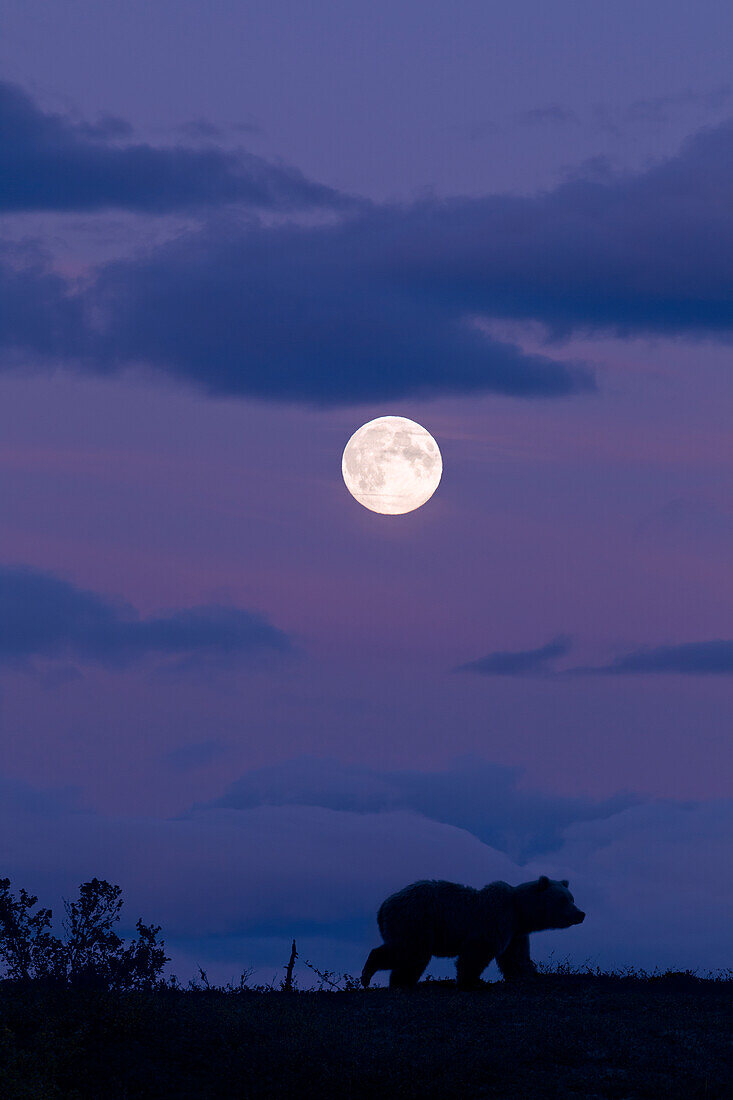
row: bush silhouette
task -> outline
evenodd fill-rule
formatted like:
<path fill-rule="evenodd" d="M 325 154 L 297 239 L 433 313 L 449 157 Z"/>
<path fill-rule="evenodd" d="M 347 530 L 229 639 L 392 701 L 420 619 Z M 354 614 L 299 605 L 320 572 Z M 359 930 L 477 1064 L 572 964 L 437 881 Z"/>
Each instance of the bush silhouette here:
<path fill-rule="evenodd" d="M 52 909 L 37 906 L 38 898 L 21 889 L 16 897 L 12 892 L 10 878 L 0 878 L 0 961 L 4 966 L 6 978 L 18 982 L 30 982 L 122 991 L 154 988 L 162 981 L 161 973 L 168 959 L 163 941 L 158 940 L 160 927 L 136 921 L 137 936 L 127 944 L 114 930 L 123 906 L 120 887 L 96 878 L 81 884 L 76 901 L 64 901 L 65 917 L 62 923 L 64 938 L 60 939 L 52 931 Z"/>

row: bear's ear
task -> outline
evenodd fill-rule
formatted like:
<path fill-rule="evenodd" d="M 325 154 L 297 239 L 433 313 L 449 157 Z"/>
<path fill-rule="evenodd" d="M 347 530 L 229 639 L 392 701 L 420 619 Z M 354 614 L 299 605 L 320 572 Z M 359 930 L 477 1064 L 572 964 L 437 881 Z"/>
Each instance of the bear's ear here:
<path fill-rule="evenodd" d="M 569 885 L 569 880 L 565 879 L 566 880 L 561 880 L 561 885 L 567 888 Z"/>
<path fill-rule="evenodd" d="M 550 883 L 549 879 L 546 875 L 542 875 L 538 881 L 538 886 L 540 890 L 544 890 L 548 888 Z"/>

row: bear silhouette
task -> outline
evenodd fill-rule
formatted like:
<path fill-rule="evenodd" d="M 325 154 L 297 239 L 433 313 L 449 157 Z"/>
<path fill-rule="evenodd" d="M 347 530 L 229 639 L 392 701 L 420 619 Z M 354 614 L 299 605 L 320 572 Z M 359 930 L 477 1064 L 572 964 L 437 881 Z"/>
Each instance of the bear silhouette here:
<path fill-rule="evenodd" d="M 374 973 L 380 970 L 391 970 L 390 987 L 410 988 L 415 986 L 432 957 L 456 957 L 457 982 L 461 989 L 476 988 L 484 969 L 495 958 L 505 979 L 531 976 L 536 972 L 529 953 L 529 934 L 543 930 L 567 928 L 584 921 L 585 914 L 576 907 L 567 880 L 555 881 L 543 875 L 539 879 L 513 887 L 502 881 L 492 882 L 480 890 L 446 881 L 418 881 L 388 897 L 379 908 L 378 922 L 384 943 L 371 951 L 362 973 L 362 984 L 367 987 Z"/>

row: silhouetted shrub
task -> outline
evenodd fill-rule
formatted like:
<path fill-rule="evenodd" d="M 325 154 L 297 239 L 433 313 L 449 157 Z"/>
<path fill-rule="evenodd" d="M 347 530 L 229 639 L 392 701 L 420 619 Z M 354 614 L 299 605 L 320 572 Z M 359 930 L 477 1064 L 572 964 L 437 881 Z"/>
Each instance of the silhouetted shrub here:
<path fill-rule="evenodd" d="M 137 937 L 126 943 L 114 930 L 123 906 L 120 887 L 96 878 L 80 885 L 78 900 L 64 901 L 63 940 L 52 933 L 52 909 L 36 907 L 38 898 L 21 889 L 16 897 L 12 892 L 10 880 L 3 877 L 0 881 L 0 962 L 4 967 L 6 978 L 20 982 L 37 982 L 87 988 L 124 991 L 150 989 L 162 982 L 161 974 L 167 960 L 164 942 L 158 940 L 160 927 L 137 921 Z"/>

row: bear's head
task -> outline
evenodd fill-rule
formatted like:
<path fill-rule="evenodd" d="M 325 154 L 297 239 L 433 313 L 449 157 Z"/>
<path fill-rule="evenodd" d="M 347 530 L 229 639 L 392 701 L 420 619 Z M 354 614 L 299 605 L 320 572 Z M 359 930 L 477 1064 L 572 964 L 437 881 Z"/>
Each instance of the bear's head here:
<path fill-rule="evenodd" d="M 569 890 L 568 880 L 555 881 L 543 875 L 536 881 L 523 884 L 516 888 L 519 916 L 525 932 L 533 932 L 552 929 L 564 929 L 583 922 L 586 914 L 575 906 L 573 896 Z"/>

